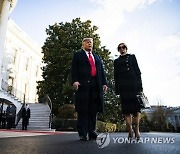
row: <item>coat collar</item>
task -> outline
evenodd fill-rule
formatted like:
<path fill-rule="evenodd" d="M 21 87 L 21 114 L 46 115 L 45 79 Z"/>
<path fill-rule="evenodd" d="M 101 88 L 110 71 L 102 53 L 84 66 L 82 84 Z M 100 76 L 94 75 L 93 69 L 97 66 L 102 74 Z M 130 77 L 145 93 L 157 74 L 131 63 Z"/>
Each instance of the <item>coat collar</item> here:
<path fill-rule="evenodd" d="M 85 58 L 89 64 L 89 60 L 87 56 L 85 51 L 83 49 L 81 50 L 83 54 L 83 58 L 84 56 Z M 91 53 L 93 54 L 95 60 L 95 64 L 97 64 L 98 59 L 96 54 L 92 51 Z"/>

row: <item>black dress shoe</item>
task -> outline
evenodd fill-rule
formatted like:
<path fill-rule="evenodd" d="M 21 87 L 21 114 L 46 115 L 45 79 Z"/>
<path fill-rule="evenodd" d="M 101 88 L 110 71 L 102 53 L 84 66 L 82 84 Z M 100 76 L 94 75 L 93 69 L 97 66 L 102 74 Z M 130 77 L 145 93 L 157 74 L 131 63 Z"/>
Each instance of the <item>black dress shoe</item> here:
<path fill-rule="evenodd" d="M 89 135 L 89 140 L 96 140 L 97 136 L 98 136 L 97 133 L 93 132 L 91 133 L 89 133 L 88 137 Z"/>
<path fill-rule="evenodd" d="M 80 136 L 80 140 L 83 141 L 87 141 L 87 137 L 85 136 Z"/>

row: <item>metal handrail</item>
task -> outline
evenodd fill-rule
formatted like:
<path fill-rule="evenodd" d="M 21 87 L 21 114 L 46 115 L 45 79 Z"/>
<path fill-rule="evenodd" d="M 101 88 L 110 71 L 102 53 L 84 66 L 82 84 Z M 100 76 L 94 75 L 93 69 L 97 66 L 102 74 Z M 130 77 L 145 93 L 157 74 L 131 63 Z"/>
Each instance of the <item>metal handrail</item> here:
<path fill-rule="evenodd" d="M 23 102 L 24 97 L 24 93 L 21 91 L 15 88 L 11 85 L 10 85 L 2 79 L 2 82 L 1 86 L 2 90 L 6 91 L 7 93 L 15 97 L 19 100 Z"/>
<path fill-rule="evenodd" d="M 51 130 L 52 124 L 52 117 L 53 119 L 52 114 L 52 102 L 49 96 L 46 94 L 46 96 L 48 100 L 49 104 L 50 103 L 49 107 L 50 105 L 50 109 L 49 122 L 49 127 Z"/>
<path fill-rule="evenodd" d="M 48 95 L 47 93 L 46 96 L 47 98 L 50 103 L 50 108 L 52 112 L 52 102 L 49 96 Z M 49 104 L 48 103 L 48 105 L 49 105 Z"/>
<path fill-rule="evenodd" d="M 16 122 L 15 126 L 17 126 L 19 122 L 22 117 L 22 111 L 25 106 L 25 94 L 24 97 L 23 103 L 21 107 L 21 108 L 16 116 Z"/>
<path fill-rule="evenodd" d="M 18 100 L 22 102 L 24 101 L 24 97 L 25 93 L 15 88 L 11 85 L 6 82 L 2 79 L 2 83 L 1 86 L 2 90 L 6 92 L 10 95 L 17 99 Z M 36 100 L 28 98 L 27 97 L 25 101 L 28 102 L 36 102 Z"/>
<path fill-rule="evenodd" d="M 52 102 L 49 96 L 48 95 L 47 93 L 41 100 L 40 102 L 45 104 L 49 104 L 48 105 L 50 109 L 49 122 L 49 127 L 51 130 L 52 124 L 52 116 L 53 118 L 52 109 Z"/>
<path fill-rule="evenodd" d="M 16 122 L 15 126 L 17 126 L 19 122 L 22 117 L 22 109 L 23 109 L 25 104 L 23 102 L 23 104 L 21 108 L 16 116 Z"/>

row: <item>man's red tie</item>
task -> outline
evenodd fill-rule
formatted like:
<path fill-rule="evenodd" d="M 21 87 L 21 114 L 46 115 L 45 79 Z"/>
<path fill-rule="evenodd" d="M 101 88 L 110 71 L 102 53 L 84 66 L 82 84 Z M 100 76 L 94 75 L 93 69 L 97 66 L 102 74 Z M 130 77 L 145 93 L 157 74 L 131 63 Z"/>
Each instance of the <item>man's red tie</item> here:
<path fill-rule="evenodd" d="M 96 68 L 95 63 L 92 57 L 91 52 L 89 52 L 89 60 L 91 67 L 91 76 L 95 76 L 96 74 Z"/>

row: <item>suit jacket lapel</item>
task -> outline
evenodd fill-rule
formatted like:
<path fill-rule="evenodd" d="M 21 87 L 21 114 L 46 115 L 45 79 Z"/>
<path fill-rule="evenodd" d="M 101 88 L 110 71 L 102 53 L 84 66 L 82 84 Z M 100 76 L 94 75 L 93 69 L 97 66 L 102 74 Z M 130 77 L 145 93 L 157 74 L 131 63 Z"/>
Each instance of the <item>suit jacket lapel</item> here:
<path fill-rule="evenodd" d="M 97 67 L 98 61 L 98 56 L 97 58 L 96 54 L 93 53 L 94 58 L 96 67 Z"/>
<path fill-rule="evenodd" d="M 84 50 L 82 50 L 82 54 L 84 59 L 85 59 L 89 66 L 90 66 L 89 60 Z"/>
<path fill-rule="evenodd" d="M 89 60 L 84 50 L 82 50 L 83 58 L 86 59 L 86 60 L 90 67 L 91 67 L 89 61 Z M 96 68 L 97 71 L 98 60 L 99 60 L 96 54 L 92 53 L 94 57 Z"/>

